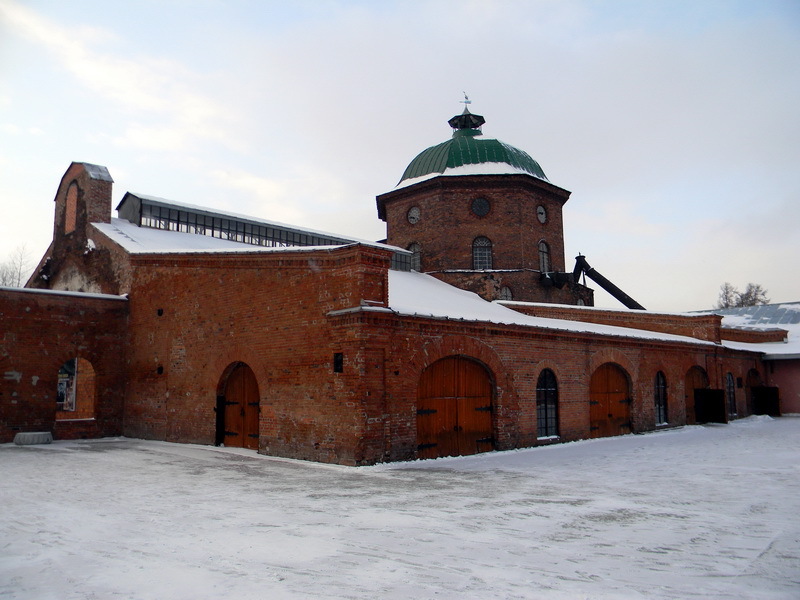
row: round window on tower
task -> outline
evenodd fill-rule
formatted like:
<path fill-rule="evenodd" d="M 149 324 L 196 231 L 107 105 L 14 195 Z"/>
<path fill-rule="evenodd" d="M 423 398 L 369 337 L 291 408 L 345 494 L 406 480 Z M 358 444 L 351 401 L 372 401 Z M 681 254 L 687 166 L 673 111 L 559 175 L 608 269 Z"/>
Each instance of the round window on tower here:
<path fill-rule="evenodd" d="M 413 206 L 408 210 L 407 215 L 407 219 L 410 224 L 416 224 L 420 220 L 421 212 L 419 207 Z"/>
<path fill-rule="evenodd" d="M 478 217 L 482 217 L 486 216 L 489 212 L 491 207 L 489 201 L 484 198 L 477 198 L 472 201 L 471 208 L 472 212 Z"/>

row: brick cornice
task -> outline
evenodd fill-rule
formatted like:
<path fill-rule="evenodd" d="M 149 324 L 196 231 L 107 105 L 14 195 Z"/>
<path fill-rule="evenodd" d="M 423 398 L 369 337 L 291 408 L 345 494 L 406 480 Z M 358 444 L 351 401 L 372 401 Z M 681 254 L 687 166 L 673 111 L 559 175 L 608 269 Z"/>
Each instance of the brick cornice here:
<path fill-rule="evenodd" d="M 571 192 L 544 180 L 526 174 L 508 174 L 504 175 L 481 175 L 437 176 L 422 182 L 381 194 L 376 197 L 379 218 L 385 220 L 385 206 L 386 202 L 433 192 L 441 194 L 447 192 L 484 187 L 495 189 L 515 189 L 541 193 L 563 204 L 569 199 Z"/>
<path fill-rule="evenodd" d="M 367 308 L 328 316 L 332 326 L 337 327 L 360 325 L 388 327 L 394 329 L 406 329 L 413 327 L 413 333 L 420 335 L 444 335 L 495 336 L 521 339 L 535 337 L 540 340 L 549 340 L 555 342 L 573 341 L 590 345 L 603 345 L 618 340 L 626 346 L 650 350 L 684 348 L 689 351 L 714 354 L 722 347 L 714 343 L 700 340 L 694 342 L 675 340 L 652 339 L 600 334 L 596 332 L 574 331 L 540 328 L 533 326 L 464 321 L 441 318 L 401 315 L 384 309 L 379 311 L 371 310 Z M 741 350 L 742 355 L 756 355 L 760 353 Z M 725 352 L 735 352 L 729 348 Z"/>

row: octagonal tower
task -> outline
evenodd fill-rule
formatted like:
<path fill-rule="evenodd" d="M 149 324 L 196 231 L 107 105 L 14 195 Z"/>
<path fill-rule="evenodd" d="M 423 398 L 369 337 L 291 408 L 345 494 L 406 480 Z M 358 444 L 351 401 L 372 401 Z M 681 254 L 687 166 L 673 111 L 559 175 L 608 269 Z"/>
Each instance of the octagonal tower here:
<path fill-rule="evenodd" d="M 412 250 L 415 270 L 431 274 L 455 286 L 475 292 L 488 300 L 511 300 L 592 305 L 592 290 L 572 281 L 572 273 L 565 273 L 562 210 L 571 193 L 550 183 L 538 162 L 525 152 L 499 140 L 484 137 L 481 128 L 486 119 L 466 109 L 448 121 L 453 130 L 451 139 L 422 151 L 409 164 L 395 189 L 377 197 L 378 215 L 387 225 L 387 243 Z"/>

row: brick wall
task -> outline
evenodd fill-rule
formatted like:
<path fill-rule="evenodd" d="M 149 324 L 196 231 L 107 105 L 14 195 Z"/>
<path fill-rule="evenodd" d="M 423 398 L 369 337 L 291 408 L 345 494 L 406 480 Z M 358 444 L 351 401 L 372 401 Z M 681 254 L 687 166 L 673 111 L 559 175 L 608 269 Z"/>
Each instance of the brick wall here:
<path fill-rule="evenodd" d="M 18 431 L 53 431 L 55 438 L 94 437 L 121 434 L 123 400 L 125 384 L 125 364 L 128 302 L 123 299 L 4 288 L 0 290 L 0 370 L 4 374 L 0 386 L 0 442 L 9 442 Z M 67 361 L 77 357 L 90 362 L 95 373 L 95 391 L 96 403 L 93 415 L 79 415 L 79 419 L 56 420 L 56 399 L 59 368 Z"/>
<path fill-rule="evenodd" d="M 746 377 L 750 369 L 762 369 L 756 354 L 727 351 L 721 347 L 618 338 L 602 338 L 588 334 L 563 332 L 481 324 L 467 324 L 370 312 L 332 316 L 336 329 L 351 332 L 355 329 L 364 341 L 358 359 L 367 363 L 361 374 L 369 375 L 369 361 L 384 360 L 383 379 L 373 378 L 373 384 L 355 380 L 350 383 L 360 389 L 362 417 L 367 426 L 361 454 L 363 462 L 413 459 L 416 454 L 416 403 L 417 383 L 423 371 L 439 359 L 454 355 L 471 357 L 486 367 L 495 385 L 496 403 L 493 419 L 498 450 L 538 445 L 536 426 L 536 386 L 539 375 L 545 367 L 554 371 L 559 386 L 560 440 L 567 441 L 589 437 L 589 385 L 592 373 L 605 362 L 615 363 L 626 371 L 630 384 L 632 426 L 636 433 L 656 428 L 654 399 L 656 372 L 663 371 L 668 385 L 668 416 L 670 425 L 683 425 L 687 420 L 685 379 L 687 371 L 696 365 L 708 372 L 711 388 L 723 389 L 725 374 L 730 371 L 737 377 Z M 739 417 L 748 414 L 745 389 L 736 389 Z M 378 389 L 378 380 L 386 384 L 382 393 Z"/>
<path fill-rule="evenodd" d="M 205 254 L 191 255 L 133 256 L 130 308 L 131 349 L 124 430 L 126 435 L 180 442 L 215 443 L 215 399 L 224 386 L 223 374 L 233 362 L 248 363 L 257 378 L 261 400 L 261 452 L 345 464 L 361 463 L 357 451 L 364 424 L 358 413 L 357 350 L 362 344 L 356 332 L 347 331 L 335 336 L 326 317 L 328 312 L 360 307 L 364 300 L 375 306 L 386 305 L 386 280 L 391 252 L 359 245 L 328 251 L 317 250 L 225 255 Z M 332 358 L 337 351 L 344 354 L 344 373 L 333 373 Z"/>
<path fill-rule="evenodd" d="M 581 301 L 587 306 L 593 305 L 593 291 L 589 288 L 580 284 L 567 283 L 560 287 L 543 284 L 538 271 L 522 270 L 510 271 L 466 271 L 434 272 L 428 273 L 451 285 L 477 294 L 485 299 L 491 300 L 499 298 L 501 288 L 505 286 L 511 290 L 514 298 L 536 298 L 538 302 L 542 302 L 574 305 Z"/>
<path fill-rule="evenodd" d="M 766 381 L 767 385 L 780 387 L 780 400 L 781 410 L 783 414 L 800 414 L 800 359 L 795 358 L 787 360 L 772 360 L 767 362 L 767 374 Z"/>
<path fill-rule="evenodd" d="M 761 366 L 755 354 L 729 351 L 717 346 L 603 337 L 582 333 L 398 316 L 384 309 L 389 252 L 360 245 L 328 251 L 309 250 L 255 254 L 133 255 L 130 301 L 26 291 L 0 293 L 4 322 L 11 323 L 3 338 L 2 430 L 6 441 L 18 430 L 54 429 L 57 437 L 119 434 L 178 442 L 214 444 L 216 429 L 216 396 L 224 391 L 224 374 L 234 362 L 245 362 L 254 370 L 260 394 L 260 451 L 269 454 L 350 465 L 414 458 L 416 450 L 416 392 L 421 373 L 439 359 L 454 355 L 467 356 L 484 365 L 495 387 L 494 434 L 498 450 L 536 445 L 536 383 L 543 368 L 552 369 L 558 381 L 561 441 L 589 437 L 588 390 L 592 372 L 607 361 L 620 365 L 630 380 L 632 430 L 645 431 L 656 427 L 653 401 L 655 374 L 661 370 L 667 378 L 669 423 L 676 426 L 688 421 L 685 380 L 688 369 L 700 365 L 708 375 L 711 387 L 722 388 L 727 371 L 739 379 Z M 97 376 L 96 420 L 55 421 L 55 384 L 58 367 L 73 355 L 91 361 Z M 739 416 L 748 413 L 746 389 L 736 389 Z M 343 371 L 333 372 L 333 354 L 343 354 Z M 124 324 L 128 310 L 128 336 Z"/>
<path fill-rule="evenodd" d="M 486 366 L 496 390 L 494 425 L 498 449 L 536 445 L 536 382 L 543 367 L 553 369 L 559 383 L 561 440 L 580 439 L 589 435 L 588 389 L 592 372 L 605 362 L 617 363 L 628 373 L 632 403 L 631 418 L 634 432 L 655 428 L 654 385 L 656 372 L 664 372 L 668 385 L 669 424 L 678 425 L 687 422 L 685 379 L 687 371 L 697 364 L 707 371 L 712 387 L 721 388 L 726 371 L 742 376 L 759 363 L 753 354 L 725 350 L 718 346 L 602 337 L 590 334 L 404 317 L 385 311 L 388 252 L 357 246 L 323 252 L 311 250 L 247 255 L 134 256 L 132 262 L 130 368 L 124 428 L 126 435 L 182 442 L 213 443 L 215 436 L 215 401 L 224 386 L 223 374 L 233 362 L 247 362 L 256 376 L 261 401 L 260 452 L 347 465 L 414 458 L 416 449 L 416 388 L 422 371 L 442 357 L 463 354 Z M 333 354 L 343 354 L 343 372 L 333 372 Z M 741 413 L 746 414 L 745 391 L 738 391 Z"/>

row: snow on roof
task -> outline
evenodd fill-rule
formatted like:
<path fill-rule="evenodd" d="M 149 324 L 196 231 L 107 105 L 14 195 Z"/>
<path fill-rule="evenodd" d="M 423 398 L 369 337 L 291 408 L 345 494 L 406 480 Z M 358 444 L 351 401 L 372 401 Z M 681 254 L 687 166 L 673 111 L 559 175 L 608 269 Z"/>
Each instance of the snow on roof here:
<path fill-rule="evenodd" d="M 187 253 L 191 252 L 222 253 L 240 252 L 245 253 L 287 250 L 287 248 L 263 247 L 196 234 L 171 231 L 140 227 L 123 219 L 112 218 L 110 223 L 92 223 L 93 226 L 131 254 L 164 253 Z"/>
<path fill-rule="evenodd" d="M 319 246 L 263 247 L 204 235 L 140 227 L 123 219 L 112 218 L 110 223 L 92 223 L 93 226 L 131 254 L 178 253 L 253 253 L 305 251 L 341 247 L 333 245 Z M 396 250 L 396 248 L 374 242 L 359 242 L 355 240 L 351 243 L 362 243 L 366 245 Z"/>
<path fill-rule="evenodd" d="M 748 327 L 758 327 L 773 326 L 782 327 L 786 325 L 800 325 L 800 302 L 795 302 L 763 305 L 722 309 L 717 309 L 712 312 L 723 316 L 723 324 L 727 326 Z"/>
<path fill-rule="evenodd" d="M 93 298 L 119 300 L 127 301 L 127 295 L 117 295 L 98 293 L 43 289 L 30 288 L 8 287 L 0 286 L 0 291 L 9 291 L 25 293 L 52 295 L 75 296 L 83 298 Z"/>
<path fill-rule="evenodd" d="M 521 306 L 519 307 L 541 306 L 549 308 L 564 308 L 576 311 L 589 312 L 610 312 L 619 313 L 640 314 L 644 311 L 640 309 L 633 309 L 623 306 L 614 307 L 614 308 L 594 306 L 565 304 L 544 302 L 535 302 L 508 300 L 495 300 L 494 302 L 508 307 Z M 657 311 L 647 310 L 646 314 L 652 316 L 656 315 L 669 317 L 670 316 L 680 316 L 678 317 L 692 316 L 692 313 L 680 312 Z M 466 270 L 463 272 L 475 272 Z"/>
<path fill-rule="evenodd" d="M 721 341 L 723 346 L 730 349 L 751 351 L 763 353 L 763 360 L 785 360 L 800 359 L 800 332 L 794 334 L 790 333 L 788 340 L 784 342 L 748 343 L 725 340 Z"/>
<path fill-rule="evenodd" d="M 525 326 L 574 332 L 590 333 L 608 336 L 710 345 L 714 343 L 690 337 L 622 327 L 575 321 L 529 316 L 505 307 L 497 303 L 485 301 L 476 294 L 456 288 L 429 275 L 413 272 L 389 271 L 389 308 L 397 314 L 455 320 L 472 321 Z"/>
<path fill-rule="evenodd" d="M 710 311 L 723 317 L 722 326 L 728 328 L 766 330 L 765 329 L 782 329 L 788 332 L 787 340 L 783 342 L 751 343 L 736 342 L 723 340 L 723 346 L 735 349 L 754 350 L 765 353 L 764 359 L 775 360 L 800 359 L 800 302 L 791 302 L 775 304 L 723 309 Z"/>
<path fill-rule="evenodd" d="M 418 177 L 401 181 L 394 189 L 400 189 L 440 176 L 484 175 L 498 175 L 519 174 L 537 177 L 531 173 L 503 162 L 488 162 L 476 164 L 468 164 L 456 167 L 445 169 L 443 173 L 435 172 Z"/>
<path fill-rule="evenodd" d="M 84 168 L 91 179 L 101 180 L 113 183 L 113 180 L 107 168 L 107 167 L 84 162 L 74 163 L 75 164 L 81 164 Z"/>

